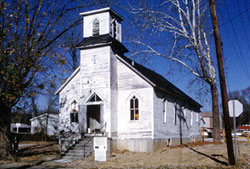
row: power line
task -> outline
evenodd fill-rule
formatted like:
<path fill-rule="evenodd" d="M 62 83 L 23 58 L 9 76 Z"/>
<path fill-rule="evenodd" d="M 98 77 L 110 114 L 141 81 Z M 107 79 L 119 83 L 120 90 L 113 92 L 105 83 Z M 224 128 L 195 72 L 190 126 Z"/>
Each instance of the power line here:
<path fill-rule="evenodd" d="M 247 44 L 249 51 L 250 51 L 249 39 L 248 38 L 245 25 L 244 23 L 245 23 L 243 20 L 242 14 L 240 18 L 242 23 L 243 29 L 245 36 L 244 37 L 246 38 Z M 237 1 L 237 6 L 239 11 L 241 12 L 240 5 L 239 6 L 239 1 L 237 0 L 236 3 Z"/>
<path fill-rule="evenodd" d="M 219 25 L 220 27 L 223 26 L 228 23 L 231 22 L 242 15 L 246 13 L 248 13 L 249 9 L 250 10 L 248 7 L 247 9 L 241 12 L 235 16 L 234 17 L 230 17 L 230 19 L 229 19 L 223 23 Z M 238 0 L 237 1 L 238 3 Z M 225 4 L 225 6 L 226 6 L 226 5 Z"/>
<path fill-rule="evenodd" d="M 239 41 L 237 36 L 236 33 L 234 25 L 232 21 L 230 13 L 227 5 L 225 5 L 226 9 L 227 12 L 229 17 L 230 17 L 230 24 L 232 28 L 233 34 L 235 38 L 237 46 L 238 46 L 240 57 L 239 55 L 235 55 L 239 58 L 239 60 L 244 72 L 245 72 L 248 78 L 250 79 L 250 75 L 247 68 L 246 63 L 244 60 L 241 48 L 239 44 Z M 235 50 L 236 50 L 234 46 L 233 44 L 234 51 Z"/>
<path fill-rule="evenodd" d="M 224 28 L 226 32 L 226 34 L 227 34 L 230 41 L 231 45 L 233 48 L 233 50 L 235 54 L 235 56 L 238 56 L 238 53 L 235 51 L 237 51 L 236 47 L 232 44 L 233 40 L 231 39 L 234 39 L 230 36 L 232 35 L 230 34 L 228 29 L 226 25 Z M 242 65 L 242 61 L 240 59 L 239 62 L 240 60 L 240 64 L 242 68 L 242 69 L 244 72 L 244 74 L 245 72 L 247 76 L 248 76 L 246 72 L 244 70 Z M 219 11 L 222 15 L 222 11 L 221 13 L 220 8 L 218 8 L 218 13 Z M 224 20 L 223 17 L 222 18 L 221 16 L 222 20 Z"/>
<path fill-rule="evenodd" d="M 231 46 L 233 46 L 234 52 L 236 56 L 237 54 L 236 49 L 234 45 L 231 43 L 232 41 L 231 34 L 230 34 L 228 29 L 226 25 L 224 28 L 225 29 L 227 34 L 228 34 L 229 39 L 230 39 Z M 229 78 L 226 78 L 226 82 L 229 92 L 231 92 L 231 86 L 230 88 Z M 224 18 L 222 17 L 222 13 L 219 7 L 218 9 L 218 13 L 220 13 L 220 15 L 223 21 L 224 21 Z M 229 77 L 229 72 L 227 72 L 225 76 L 228 77 Z M 222 48 L 223 55 L 225 55 L 224 48 Z"/>
<path fill-rule="evenodd" d="M 250 16 L 248 15 L 250 15 L 249 11 L 247 11 L 247 14 L 246 14 L 250 25 Z M 244 1 L 246 5 L 247 7 L 247 3 L 246 0 Z"/>

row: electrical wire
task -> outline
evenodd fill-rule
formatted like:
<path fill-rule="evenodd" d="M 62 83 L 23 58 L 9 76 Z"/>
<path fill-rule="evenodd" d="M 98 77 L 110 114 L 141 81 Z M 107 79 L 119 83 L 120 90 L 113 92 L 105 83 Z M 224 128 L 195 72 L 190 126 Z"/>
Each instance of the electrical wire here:
<path fill-rule="evenodd" d="M 245 36 L 244 36 L 247 42 L 247 45 L 250 52 L 250 45 L 249 40 L 247 35 L 248 35 L 246 31 L 246 27 L 244 23 L 245 23 L 243 20 L 242 14 L 241 17 L 240 17 L 243 28 L 243 29 Z M 240 12 L 241 14 L 240 4 L 239 6 L 239 1 L 237 1 L 236 0 L 238 9 Z"/>
<path fill-rule="evenodd" d="M 241 12 L 235 16 L 231 18 L 230 16 L 230 19 L 229 19 L 221 24 L 218 25 L 221 27 L 225 25 L 230 22 L 231 22 L 241 16 L 246 13 L 248 13 L 249 9 L 250 10 L 248 7 L 247 9 Z M 238 3 L 238 0 L 237 1 Z M 226 5 L 225 4 L 225 6 L 226 6 Z"/>
<path fill-rule="evenodd" d="M 241 46 L 240 48 L 238 37 L 236 34 L 235 28 L 233 23 L 231 17 L 227 4 L 225 4 L 226 10 L 227 13 L 230 18 L 230 22 L 229 22 L 232 28 L 233 34 L 235 38 L 237 46 L 238 46 L 239 56 L 237 53 L 236 57 L 237 56 L 239 60 L 241 65 L 244 72 L 247 76 L 249 79 L 250 81 L 250 75 L 247 68 L 246 63 L 243 56 Z M 234 46 L 233 44 L 234 50 L 236 50 Z"/>

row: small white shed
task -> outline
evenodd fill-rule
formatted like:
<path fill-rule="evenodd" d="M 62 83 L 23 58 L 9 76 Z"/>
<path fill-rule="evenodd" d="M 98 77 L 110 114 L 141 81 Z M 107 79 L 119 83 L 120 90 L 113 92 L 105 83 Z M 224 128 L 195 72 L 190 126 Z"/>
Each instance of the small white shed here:
<path fill-rule="evenodd" d="M 31 132 L 32 134 L 41 132 L 42 131 L 46 131 L 47 129 L 47 135 L 51 136 L 56 135 L 58 135 L 58 123 L 59 121 L 58 114 L 50 114 L 46 113 L 41 115 L 40 115 L 31 119 L 30 118 L 31 124 Z"/>

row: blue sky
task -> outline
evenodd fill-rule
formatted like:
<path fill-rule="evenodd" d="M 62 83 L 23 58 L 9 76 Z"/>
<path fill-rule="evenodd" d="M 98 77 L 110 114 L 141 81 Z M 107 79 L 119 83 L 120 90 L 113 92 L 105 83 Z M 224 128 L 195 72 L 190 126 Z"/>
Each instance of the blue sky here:
<path fill-rule="evenodd" d="M 250 0 L 228 0 L 218 5 L 218 13 L 220 17 L 220 28 L 222 40 L 223 44 L 224 56 L 226 60 L 225 64 L 227 73 L 227 77 L 228 89 L 229 91 L 244 89 L 250 85 L 250 69 L 248 65 L 250 65 L 250 5 Z"/>
<path fill-rule="evenodd" d="M 224 63 L 227 81 L 227 88 L 228 92 L 236 90 L 241 90 L 247 88 L 250 84 L 250 67 L 247 65 L 250 65 L 250 0 L 216 0 L 217 13 L 219 21 L 220 31 L 223 44 L 223 56 L 225 61 Z M 185 73 L 182 73 L 176 69 L 171 69 L 171 64 L 168 60 L 161 58 L 157 57 L 157 58 L 152 57 L 146 64 L 147 67 L 159 73 L 167 78 L 171 82 L 183 91 L 189 95 L 203 105 L 203 111 L 211 111 L 211 102 L 210 97 L 208 94 L 207 99 L 199 100 L 195 86 L 190 89 L 189 82 L 192 77 L 193 76 Z M 122 25 L 123 41 L 124 45 L 131 51 L 131 45 L 126 41 L 126 37 L 131 26 L 129 22 L 132 16 L 128 14 L 125 8 L 127 6 L 127 2 L 134 2 L 132 1 L 119 1 L 119 5 L 112 6 L 112 8 L 124 18 Z M 146 63 L 142 62 L 143 58 L 133 58 L 140 63 L 144 64 Z M 95 7 L 88 9 L 84 11 L 95 9 Z M 211 53 L 215 56 L 215 49 Z M 130 53 L 126 54 L 129 55 Z"/>
<path fill-rule="evenodd" d="M 227 89 L 228 92 L 237 90 L 241 90 L 247 88 L 250 84 L 250 64 L 250 0 L 217 0 L 216 2 L 217 14 L 219 21 L 220 32 L 223 45 L 223 52 L 225 72 L 226 73 Z M 203 105 L 203 111 L 211 111 L 211 102 L 210 98 L 200 101 L 198 97 L 194 88 L 190 89 L 189 83 L 191 76 L 177 71 L 169 74 L 170 70 L 169 63 L 166 59 L 164 59 L 157 57 L 159 58 L 152 58 L 149 63 L 145 65 L 166 77 L 167 79 L 183 91 L 192 97 Z M 115 6 L 114 9 L 120 14 L 124 17 L 123 26 L 123 30 L 127 27 L 129 27 L 129 20 L 131 19 L 127 12 L 123 7 L 119 6 Z M 123 41 L 130 51 L 129 46 L 126 41 Z M 123 31 L 123 40 L 126 35 L 126 31 Z M 215 56 L 215 49 L 211 53 Z M 140 58 L 135 59 L 140 62 Z M 121 4 L 127 3 L 123 1 Z M 218 89 L 220 88 L 218 85 Z"/>

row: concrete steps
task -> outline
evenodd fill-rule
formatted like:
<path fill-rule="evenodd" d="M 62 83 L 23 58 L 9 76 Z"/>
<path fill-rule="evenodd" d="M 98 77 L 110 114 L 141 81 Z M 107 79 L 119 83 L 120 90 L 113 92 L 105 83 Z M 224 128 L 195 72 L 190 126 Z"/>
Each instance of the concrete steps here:
<path fill-rule="evenodd" d="M 91 137 L 85 137 L 79 141 L 72 147 L 68 150 L 66 154 L 62 156 L 62 159 L 79 159 L 86 158 L 92 154 L 93 150 L 93 138 Z"/>

